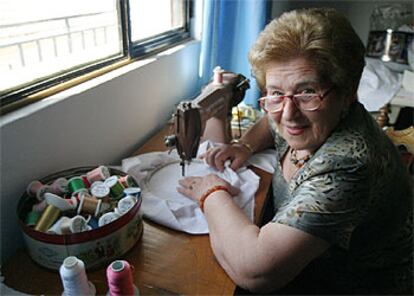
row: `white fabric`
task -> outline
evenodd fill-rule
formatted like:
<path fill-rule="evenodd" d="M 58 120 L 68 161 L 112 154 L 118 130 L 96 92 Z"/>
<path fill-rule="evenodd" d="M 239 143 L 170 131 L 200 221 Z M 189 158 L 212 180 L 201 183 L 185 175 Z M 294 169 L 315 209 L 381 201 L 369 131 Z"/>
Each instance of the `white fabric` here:
<path fill-rule="evenodd" d="M 255 167 L 259 168 L 271 174 L 273 174 L 275 170 L 276 162 L 276 153 L 274 149 L 267 149 L 257 153 L 253 154 L 247 161 L 246 165 L 251 165 Z"/>
<path fill-rule="evenodd" d="M 370 58 L 366 58 L 366 65 L 363 71 L 358 90 L 358 97 L 360 101 L 369 112 L 377 111 L 386 104 L 389 103 L 401 86 L 402 76 L 401 74 L 391 71 L 381 60 Z"/>
<path fill-rule="evenodd" d="M 197 203 L 177 192 L 178 180 L 181 179 L 181 168 L 179 165 L 179 158 L 175 150 L 170 153 L 166 152 L 156 152 L 144 154 L 134 157 L 122 160 L 122 170 L 131 175 L 136 179 L 142 190 L 142 202 L 141 209 L 144 216 L 158 223 L 169 227 L 178 230 L 193 234 L 203 234 L 208 233 L 208 226 L 204 216 L 197 204 Z M 201 161 L 196 159 L 188 166 L 186 166 L 187 171 L 186 176 L 203 176 L 213 172 L 227 181 L 232 185 L 240 189 L 240 194 L 232 198 L 240 207 L 253 222 L 254 210 L 254 195 L 258 188 L 260 178 L 250 170 L 244 167 L 235 172 L 227 166 L 223 172 L 219 172 L 213 169 Z M 199 147 L 199 154 L 204 153 L 211 143 L 205 142 Z"/>

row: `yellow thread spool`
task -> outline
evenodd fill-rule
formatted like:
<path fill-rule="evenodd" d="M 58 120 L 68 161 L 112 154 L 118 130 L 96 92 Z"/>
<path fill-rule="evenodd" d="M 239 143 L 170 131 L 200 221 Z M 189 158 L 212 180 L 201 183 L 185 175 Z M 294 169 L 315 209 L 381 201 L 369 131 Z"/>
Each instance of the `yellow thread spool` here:
<path fill-rule="evenodd" d="M 59 217 L 61 213 L 60 209 L 52 205 L 48 205 L 44 211 L 43 211 L 41 216 L 35 226 L 34 230 L 44 232 L 46 232 L 53 224 Z"/>

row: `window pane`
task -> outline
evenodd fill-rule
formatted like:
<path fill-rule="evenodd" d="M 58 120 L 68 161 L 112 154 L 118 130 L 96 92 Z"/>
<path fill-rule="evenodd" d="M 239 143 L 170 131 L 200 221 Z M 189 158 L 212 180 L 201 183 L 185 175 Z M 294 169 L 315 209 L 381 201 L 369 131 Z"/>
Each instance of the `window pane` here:
<path fill-rule="evenodd" d="M 132 42 L 136 42 L 171 30 L 184 27 L 185 23 L 185 0 L 130 0 L 131 35 Z"/>
<path fill-rule="evenodd" d="M 68 1 L 58 0 L 0 0 L 0 92 L 34 81 L 38 79 L 112 56 L 122 52 L 122 45 L 119 16 L 116 0 L 72 0 Z"/>

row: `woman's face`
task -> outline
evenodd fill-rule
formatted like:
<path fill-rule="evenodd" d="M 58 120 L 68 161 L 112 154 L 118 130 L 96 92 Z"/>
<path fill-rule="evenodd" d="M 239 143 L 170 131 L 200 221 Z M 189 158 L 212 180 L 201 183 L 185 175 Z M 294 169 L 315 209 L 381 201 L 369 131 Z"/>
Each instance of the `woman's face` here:
<path fill-rule="evenodd" d="M 323 99 L 320 108 L 315 111 L 301 111 L 290 98 L 285 98 L 284 107 L 280 112 L 268 114 L 276 124 L 279 133 L 293 149 L 306 151 L 312 153 L 318 149 L 325 141 L 329 136 L 340 120 L 343 111 L 347 106 L 346 100 L 338 94 L 337 90 L 334 88 Z M 281 62 L 275 62 L 268 64 L 266 71 L 266 89 L 267 95 L 290 95 L 302 93 L 311 93 L 324 94 L 332 85 L 322 83 L 314 65 L 304 58 L 301 57 Z"/>

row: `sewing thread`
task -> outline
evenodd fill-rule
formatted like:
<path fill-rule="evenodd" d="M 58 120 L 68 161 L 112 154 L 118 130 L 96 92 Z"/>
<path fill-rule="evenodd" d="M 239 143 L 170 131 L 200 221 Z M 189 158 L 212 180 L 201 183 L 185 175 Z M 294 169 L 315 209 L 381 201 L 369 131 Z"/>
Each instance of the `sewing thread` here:
<path fill-rule="evenodd" d="M 34 230 L 42 232 L 46 232 L 54 223 L 59 217 L 61 213 L 59 209 L 52 205 L 48 205 L 41 215 L 35 226 Z"/>
<path fill-rule="evenodd" d="M 54 181 L 51 186 L 52 190 L 52 192 L 58 195 L 62 195 L 66 193 L 68 188 L 68 181 L 67 179 L 62 177 L 63 178 L 59 178 Z"/>
<path fill-rule="evenodd" d="M 100 166 L 86 173 L 86 175 L 91 184 L 92 183 L 96 181 L 101 181 L 106 179 L 111 176 L 110 175 L 109 169 L 105 166 Z"/>
<path fill-rule="evenodd" d="M 68 180 L 68 185 L 70 192 L 74 193 L 80 190 L 81 189 L 86 189 L 86 187 L 83 181 L 82 177 L 78 176 L 77 176 Z"/>
<path fill-rule="evenodd" d="M 86 188 L 90 188 L 91 186 L 91 184 L 86 175 L 82 175 L 81 177 L 84 184 Z"/>
<path fill-rule="evenodd" d="M 104 184 L 108 187 L 110 188 L 110 193 L 113 198 L 119 199 L 123 194 L 124 186 L 119 182 L 119 178 L 116 176 L 112 176 L 105 180 Z"/>
<path fill-rule="evenodd" d="M 80 201 L 78 209 L 78 214 L 82 213 L 91 214 L 95 216 L 99 215 L 102 202 L 102 200 L 98 200 L 95 198 L 91 197 L 88 193 L 81 194 Z"/>
<path fill-rule="evenodd" d="M 87 280 L 87 276 L 85 270 L 85 266 L 83 261 L 74 256 L 71 256 L 66 258 L 60 268 L 60 275 L 62 282 L 64 290 L 63 295 L 67 296 L 90 295 L 96 295 L 96 290 L 93 284 Z"/>
<path fill-rule="evenodd" d="M 132 295 L 139 295 L 138 289 L 135 286 L 133 282 L 132 270 L 133 268 L 127 261 L 123 260 L 118 260 L 113 262 L 108 266 L 107 271 L 107 279 L 109 287 L 109 292 L 107 293 L 111 296 Z"/>
<path fill-rule="evenodd" d="M 45 186 L 40 181 L 36 180 L 28 184 L 26 191 L 29 196 L 34 197 L 38 194 L 37 193 L 42 186 Z"/>

